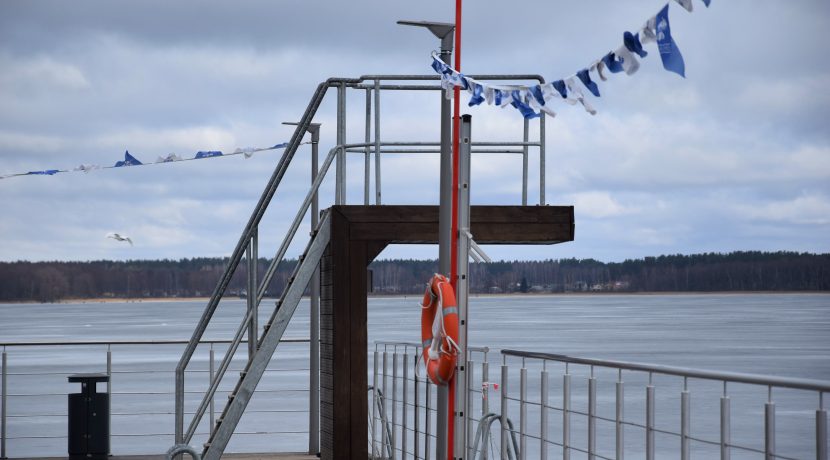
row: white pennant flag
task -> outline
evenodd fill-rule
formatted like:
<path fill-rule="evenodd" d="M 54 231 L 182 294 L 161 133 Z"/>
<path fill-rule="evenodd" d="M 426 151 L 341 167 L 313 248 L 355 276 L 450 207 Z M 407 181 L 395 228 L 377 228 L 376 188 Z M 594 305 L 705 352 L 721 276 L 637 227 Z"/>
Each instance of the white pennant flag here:
<path fill-rule="evenodd" d="M 624 45 L 614 51 L 616 55 L 622 59 L 622 63 L 623 69 L 627 75 L 631 75 L 637 72 L 639 68 L 639 63 L 637 59 L 633 53 L 629 51 L 625 45 Z"/>
<path fill-rule="evenodd" d="M 592 115 L 596 115 L 597 112 L 591 104 L 585 99 L 584 94 L 576 83 L 575 77 L 571 77 L 565 80 L 565 81 L 569 94 L 569 96 L 573 96 L 578 102 L 582 104 L 586 111 Z"/>

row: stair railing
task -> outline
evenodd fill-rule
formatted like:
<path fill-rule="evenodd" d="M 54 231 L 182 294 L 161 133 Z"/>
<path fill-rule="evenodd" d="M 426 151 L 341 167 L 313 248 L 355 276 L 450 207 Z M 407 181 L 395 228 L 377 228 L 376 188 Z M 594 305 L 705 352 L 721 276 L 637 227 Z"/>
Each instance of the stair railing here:
<path fill-rule="evenodd" d="M 299 209 L 289 229 L 285 235 L 278 251 L 271 263 L 256 293 L 255 305 L 258 306 L 264 296 L 267 287 L 270 283 L 289 246 L 310 206 L 314 196 L 317 192 L 338 152 L 343 151 L 344 145 L 332 148 L 321 166 L 317 176 Z M 237 330 L 231 344 L 209 386 L 182 440 L 185 444 L 190 442 L 213 397 L 239 346 L 250 321 L 257 309 L 253 308 L 248 310 Z M 277 302 L 277 309 L 282 300 L 283 294 Z M 272 318 L 265 327 L 267 329 L 273 320 Z M 316 233 L 317 229 L 313 229 L 312 233 Z"/>
<path fill-rule="evenodd" d="M 282 261 L 332 162 L 337 158 L 335 201 L 339 205 L 345 203 L 345 155 L 359 147 L 367 157 L 373 147 L 376 159 L 377 204 L 380 204 L 380 146 L 434 146 L 436 143 L 412 142 L 381 142 L 379 128 L 379 90 L 408 90 L 441 89 L 437 87 L 405 84 L 380 85 L 380 80 L 437 80 L 438 76 L 408 75 L 365 75 L 358 78 L 331 78 L 319 84 L 254 209 L 231 256 L 227 266 L 210 299 L 176 368 L 175 413 L 175 440 L 177 444 L 188 443 L 195 432 L 246 332 L 249 331 L 249 358 L 255 354 L 259 346 L 256 322 L 258 308 L 279 265 Z M 278 250 L 260 281 L 256 280 L 256 263 L 258 244 L 258 227 L 263 217 L 328 90 L 337 87 L 337 145 L 329 153 Z M 248 311 L 237 330 L 226 354 L 186 432 L 184 428 L 184 373 L 242 259 L 248 255 Z M 375 94 L 375 142 L 370 141 L 367 127 L 366 143 L 345 144 L 345 91 L 347 87 L 367 91 L 367 123 L 370 109 L 370 92 Z M 527 148 L 534 145 L 540 147 L 540 165 L 544 165 L 544 116 L 540 122 L 541 141 L 537 143 L 528 141 L 528 126 L 525 120 L 523 143 L 488 143 L 487 145 L 503 147 L 517 144 L 523 148 L 523 204 L 527 199 Z M 530 79 L 544 82 L 538 75 L 487 75 L 475 77 L 481 79 L 504 80 Z M 540 204 L 544 204 L 544 167 L 540 171 Z M 269 327 L 281 305 L 284 291 L 265 329 Z M 501 149 L 486 153 L 518 153 Z M 368 188 L 369 177 L 367 171 L 365 188 Z"/>
<path fill-rule="evenodd" d="M 176 368 L 175 411 L 175 437 L 177 445 L 186 443 L 184 435 L 184 379 L 185 371 L 238 266 L 257 232 L 258 226 L 268 206 L 284 176 L 306 132 L 328 89 L 333 86 L 359 83 L 360 79 L 346 79 L 334 78 L 319 84 L 272 175 L 269 180 L 232 254 L 228 264 L 208 303 Z M 218 372 L 210 386 L 214 392 L 223 374 Z M 242 334 L 255 309 L 250 309 L 241 328 Z M 241 334 L 238 329 L 234 342 L 241 341 Z M 261 286 L 267 286 L 270 279 L 266 275 Z M 256 305 L 260 302 L 262 297 L 258 291 Z M 200 419 L 204 412 L 204 408 L 196 418 Z M 229 349 L 235 351 L 238 343 Z M 272 276 L 274 271 L 269 268 L 269 272 Z M 227 353 L 226 358 L 234 354 Z M 264 288 L 259 289 L 264 295 Z"/>

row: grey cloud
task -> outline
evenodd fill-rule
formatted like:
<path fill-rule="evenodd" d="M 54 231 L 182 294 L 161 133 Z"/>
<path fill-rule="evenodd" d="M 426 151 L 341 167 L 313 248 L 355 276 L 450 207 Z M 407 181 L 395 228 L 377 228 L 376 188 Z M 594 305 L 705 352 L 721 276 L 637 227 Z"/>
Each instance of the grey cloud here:
<path fill-rule="evenodd" d="M 673 7 L 673 31 L 686 60 L 688 79 L 664 72 L 654 48 L 635 77 L 616 76 L 600 85 L 602 97 L 594 101 L 600 113 L 592 118 L 578 107 L 556 106 L 559 116 L 547 122 L 547 202 L 577 205 L 577 241 L 549 248 L 487 248 L 496 258 L 587 257 L 609 260 L 665 253 L 751 249 L 828 251 L 830 224 L 820 218 L 830 199 L 828 119 L 830 63 L 822 59 L 830 8 L 826 1 L 766 2 L 718 1 L 691 14 Z M 93 2 L 9 1 L 0 3 L 0 174 L 89 163 L 112 164 L 128 149 L 146 162 L 174 151 L 187 158 L 198 150 L 259 146 L 287 140 L 293 132 L 279 123 L 299 118 L 318 82 L 328 77 L 376 73 L 429 74 L 428 55 L 438 41 L 425 32 L 395 25 L 395 19 L 453 20 L 451 1 L 401 2 L 362 0 L 354 2 Z M 228 254 L 281 153 L 271 151 L 248 160 L 230 158 L 142 168 L 0 180 L 0 260 L 179 257 Z M 536 73 L 550 79 L 569 75 L 620 43 L 622 31 L 636 27 L 662 4 L 593 2 L 562 7 L 540 0 L 505 2 L 496 0 L 465 3 L 462 69 L 475 73 Z M 438 140 L 437 95 L 383 95 L 383 140 Z M 384 202 L 429 203 L 437 202 L 437 158 L 421 155 L 383 159 Z M 475 203 L 517 203 L 521 195 L 517 157 L 476 157 L 472 192 Z M 263 255 L 273 250 L 308 183 L 308 147 L 302 147 L 264 222 Z M 474 115 L 474 135 L 483 140 L 517 139 L 523 122 L 512 109 L 463 108 Z M 350 93 L 349 141 L 363 139 L 362 94 Z M 334 144 L 334 97 L 330 94 L 317 117 L 324 123 L 322 153 Z M 362 202 L 362 157 L 354 154 L 349 164 L 349 202 Z M 142 242 L 132 250 L 101 242 L 102 234 L 120 229 Z M 535 149 L 530 156 L 530 202 L 538 198 L 538 161 Z M 431 248 L 396 248 L 385 255 L 435 257 Z M 321 193 L 328 204 L 334 191 L 329 179 Z"/>

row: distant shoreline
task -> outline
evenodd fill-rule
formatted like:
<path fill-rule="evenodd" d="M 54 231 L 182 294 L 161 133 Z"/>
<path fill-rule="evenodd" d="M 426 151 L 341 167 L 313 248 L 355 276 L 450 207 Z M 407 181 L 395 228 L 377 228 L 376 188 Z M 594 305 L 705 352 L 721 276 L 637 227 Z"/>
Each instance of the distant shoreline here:
<path fill-rule="evenodd" d="M 490 298 L 507 297 L 548 297 L 571 296 L 629 296 L 680 295 L 740 295 L 757 294 L 780 295 L 807 294 L 825 294 L 830 295 L 830 291 L 756 291 L 654 291 L 632 292 L 567 292 L 553 293 L 549 292 L 541 293 L 500 293 L 496 294 L 482 293 L 471 293 L 469 297 L 486 297 Z M 208 302 L 210 297 L 158 297 L 136 298 L 108 298 L 99 298 L 63 299 L 53 302 L 41 302 L 34 300 L 6 301 L 0 301 L 0 305 L 5 304 L 40 304 L 44 303 L 67 304 L 126 303 L 165 302 Z M 391 295 L 378 294 L 369 296 L 369 298 L 420 298 L 422 294 L 399 294 Z M 226 296 L 224 300 L 244 300 L 244 298 Z"/>

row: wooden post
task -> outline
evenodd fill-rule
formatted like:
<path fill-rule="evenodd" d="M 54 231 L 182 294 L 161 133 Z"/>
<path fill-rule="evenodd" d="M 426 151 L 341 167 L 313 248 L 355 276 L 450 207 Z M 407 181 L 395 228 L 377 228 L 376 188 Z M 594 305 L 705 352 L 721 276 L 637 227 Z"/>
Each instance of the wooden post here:
<path fill-rule="evenodd" d="M 435 244 L 438 240 L 438 206 L 350 206 L 338 205 L 331 208 L 331 239 L 321 261 L 321 317 L 320 322 L 321 384 L 321 456 L 322 460 L 360 458 L 368 458 L 368 442 L 367 311 L 367 266 L 389 243 L 420 244 Z M 477 242 L 484 244 L 553 244 L 574 240 L 573 206 L 472 206 L 469 226 Z M 420 313 L 414 312 L 412 318 L 418 318 Z"/>

